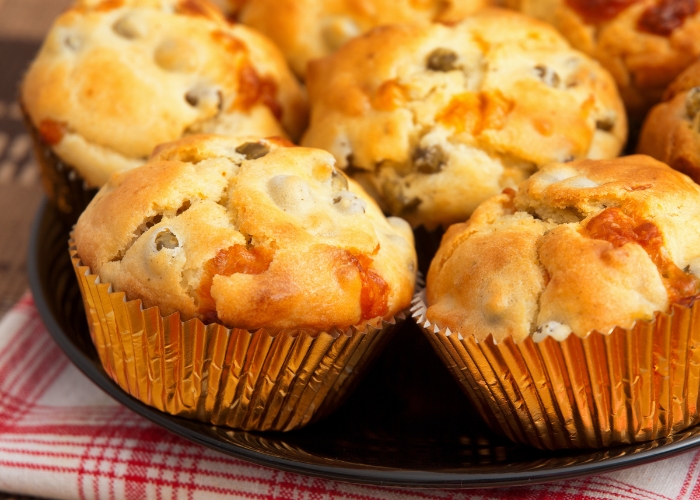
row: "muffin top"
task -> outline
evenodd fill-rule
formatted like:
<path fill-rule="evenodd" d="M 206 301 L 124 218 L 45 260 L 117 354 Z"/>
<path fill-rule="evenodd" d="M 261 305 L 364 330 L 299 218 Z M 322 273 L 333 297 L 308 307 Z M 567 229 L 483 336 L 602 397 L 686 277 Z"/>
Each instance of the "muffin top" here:
<path fill-rule="evenodd" d="M 478 204 L 506 187 L 515 186 L 544 163 L 582 158 L 606 158 L 619 154 L 627 134 L 626 116 L 612 78 L 595 61 L 576 51 L 549 25 L 506 10 L 485 9 L 453 26 L 394 25 L 378 28 L 348 43 L 331 57 L 311 62 L 307 81 L 312 110 L 310 127 L 302 140 L 305 145 L 329 150 L 343 167 L 377 198 L 386 211 L 406 218 L 413 226 L 424 225 L 429 229 L 465 220 Z"/>
<path fill-rule="evenodd" d="M 361 325 L 373 320 L 391 317 L 410 304 L 415 279 L 416 259 L 411 229 L 403 219 L 386 218 L 369 196 L 357 184 L 335 169 L 333 157 L 325 151 L 296 147 L 282 139 L 228 138 L 217 136 L 192 136 L 159 147 L 145 166 L 114 174 L 83 213 L 74 230 L 75 245 L 84 264 L 129 299 L 141 299 L 146 307 L 159 305 L 163 315 L 179 311 L 184 319 L 198 318 L 240 328 L 277 330 L 302 328 L 318 331 Z"/>
<path fill-rule="evenodd" d="M 492 334 L 496 342 L 510 336 L 518 343 L 531 334 L 536 341 L 549 335 L 562 340 L 572 331 L 581 338 L 594 329 L 606 333 L 616 326 L 628 328 L 636 321 L 651 319 L 657 311 L 667 311 L 671 303 L 686 303 L 700 291 L 700 188 L 687 177 L 648 157 L 639 155 L 610 160 L 555 163 L 546 166 L 520 185 L 518 191 L 509 190 L 484 202 L 468 222 L 452 226 L 445 235 L 427 276 L 427 318 L 439 326 L 483 339 Z"/>
<path fill-rule="evenodd" d="M 700 182 L 700 60 L 698 60 L 677 77 L 667 89 L 664 95 L 664 101 L 652 108 L 644 123 L 638 144 L 637 152 L 651 156 L 690 176 L 695 182 Z"/>
<path fill-rule="evenodd" d="M 526 14 L 548 21 L 558 28 L 576 48 L 590 54 L 611 72 L 617 83 L 630 115 L 630 120 L 640 121 L 651 106 L 659 101 L 667 85 L 700 54 L 700 38 L 696 35 L 700 29 L 700 13 L 696 0 L 621 0 L 611 1 L 589 0 L 506 0 L 506 3 Z"/>
<path fill-rule="evenodd" d="M 245 27 L 230 25 L 216 7 L 204 0 L 125 0 L 91 1 L 82 0 L 56 20 L 21 86 L 21 101 L 34 126 L 62 160 L 77 169 L 91 186 L 102 186 L 113 171 L 127 169 L 143 163 L 156 145 L 192 133 L 248 134 L 299 137 L 305 125 L 306 111 L 305 97 L 278 49 L 264 37 Z"/>
<path fill-rule="evenodd" d="M 455 22 L 487 5 L 490 0 L 420 0 L 275 0 L 229 0 L 236 10 L 241 9 L 239 16 L 241 22 L 258 30 L 268 36 L 280 47 L 296 74 L 303 78 L 310 60 L 332 54 L 349 40 L 379 25 L 393 23 Z"/>

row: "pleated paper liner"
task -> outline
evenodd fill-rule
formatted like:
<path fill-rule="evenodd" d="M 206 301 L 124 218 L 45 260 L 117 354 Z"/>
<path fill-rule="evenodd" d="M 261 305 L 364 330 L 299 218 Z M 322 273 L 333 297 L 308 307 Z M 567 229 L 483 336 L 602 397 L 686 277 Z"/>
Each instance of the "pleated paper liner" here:
<path fill-rule="evenodd" d="M 158 307 L 143 309 L 140 300 L 127 301 L 124 292 L 112 292 L 110 283 L 103 283 L 83 265 L 71 239 L 70 254 L 87 314 L 91 336 L 105 371 L 122 389 L 145 404 L 168 413 L 244 430 L 269 431 L 286 431 L 298 428 L 326 415 L 338 407 L 353 388 L 370 360 L 378 353 L 394 331 L 398 321 L 406 319 L 403 313 L 376 326 L 318 333 L 303 331 L 284 331 L 272 336 L 264 330 L 229 329 L 217 324 L 206 325 L 197 319 L 182 322 L 178 313 L 163 317 Z"/>
<path fill-rule="evenodd" d="M 52 149 L 42 138 L 38 130 L 34 125 L 23 106 L 21 106 L 25 126 L 31 136 L 36 158 L 40 169 L 42 184 L 50 202 L 58 208 L 65 226 L 69 229 L 75 224 L 80 215 L 97 193 L 98 188 L 89 186 L 76 169 L 63 161 L 54 153 Z"/>
<path fill-rule="evenodd" d="M 584 338 L 571 334 L 561 342 L 549 337 L 536 343 L 530 337 L 516 344 L 510 337 L 496 344 L 492 336 L 478 342 L 472 334 L 441 329 L 426 319 L 425 290 L 414 296 L 412 314 L 440 356 L 484 419 L 495 431 L 503 433 L 511 440 L 544 449 L 599 448 L 664 438 L 700 422 L 698 407 L 700 396 L 700 316 L 697 300 L 690 306 L 673 304 L 670 313 L 659 313 L 650 321 L 639 321 L 630 329 L 616 327 L 608 334 L 593 331 Z"/>

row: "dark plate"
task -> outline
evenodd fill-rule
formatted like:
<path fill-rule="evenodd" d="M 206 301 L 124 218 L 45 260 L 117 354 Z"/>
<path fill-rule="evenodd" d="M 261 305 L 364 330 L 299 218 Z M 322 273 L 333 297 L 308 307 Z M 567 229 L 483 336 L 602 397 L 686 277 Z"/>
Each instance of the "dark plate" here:
<path fill-rule="evenodd" d="M 538 483 L 610 471 L 668 457 L 700 446 L 700 426 L 668 439 L 598 451 L 546 452 L 512 443 L 490 431 L 480 420 L 416 326 L 407 321 L 346 403 L 331 417 L 298 431 L 286 433 L 258 433 L 237 431 L 171 416 L 146 406 L 122 391 L 103 371 L 91 342 L 80 296 L 67 251 L 67 233 L 55 211 L 45 203 L 40 210 L 34 225 L 29 256 L 29 277 L 37 306 L 51 334 L 68 356 L 94 383 L 121 403 L 166 429 L 189 440 L 235 457 L 278 469 L 349 482 L 414 487 L 488 487 Z"/>

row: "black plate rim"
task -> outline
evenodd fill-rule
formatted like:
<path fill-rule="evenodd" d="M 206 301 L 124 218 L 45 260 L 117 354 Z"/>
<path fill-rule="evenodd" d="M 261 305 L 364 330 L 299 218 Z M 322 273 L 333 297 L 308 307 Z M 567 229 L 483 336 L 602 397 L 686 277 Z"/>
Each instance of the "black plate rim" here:
<path fill-rule="evenodd" d="M 52 337 L 74 365 L 102 390 L 117 401 L 138 414 L 163 428 L 187 440 L 228 455 L 270 468 L 343 482 L 378 486 L 412 488 L 485 488 L 539 484 L 610 472 L 669 458 L 700 447 L 700 434 L 678 441 L 635 453 L 602 459 L 594 462 L 539 469 L 534 471 L 509 471 L 489 473 L 475 473 L 459 470 L 452 472 L 443 472 L 381 468 L 344 463 L 338 466 L 320 465 L 273 456 L 262 452 L 256 452 L 198 432 L 184 425 L 185 419 L 165 414 L 142 403 L 125 392 L 103 372 L 98 369 L 92 359 L 73 343 L 60 326 L 51 312 L 47 298 L 47 287 L 39 277 L 39 242 L 42 223 L 50 204 L 45 197 L 41 203 L 34 220 L 31 231 L 27 265 L 29 285 L 39 314 Z"/>

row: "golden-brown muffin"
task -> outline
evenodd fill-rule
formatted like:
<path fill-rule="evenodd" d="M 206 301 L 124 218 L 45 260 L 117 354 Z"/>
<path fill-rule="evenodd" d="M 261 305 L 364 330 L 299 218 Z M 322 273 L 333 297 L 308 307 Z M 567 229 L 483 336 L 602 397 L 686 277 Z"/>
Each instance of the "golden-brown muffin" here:
<path fill-rule="evenodd" d="M 637 152 L 649 155 L 668 164 L 673 168 L 689 175 L 696 183 L 700 181 L 700 59 L 678 76 L 665 92 L 663 102 L 652 108 L 644 123 L 637 148 Z"/>
<path fill-rule="evenodd" d="M 687 177 L 648 157 L 640 155 L 605 161 L 581 161 L 549 164 L 521 184 L 517 192 L 510 190 L 483 203 L 468 222 L 452 226 L 446 234 L 427 275 L 427 319 L 443 328 L 474 335 L 478 342 L 492 334 L 497 342 L 510 337 L 517 343 L 531 335 L 536 342 L 549 335 L 560 341 L 573 332 L 582 338 L 594 329 L 606 333 L 615 326 L 629 328 L 635 321 L 652 319 L 657 311 L 667 311 L 670 305 L 700 292 L 700 188 Z"/>
<path fill-rule="evenodd" d="M 700 38 L 696 35 L 700 29 L 700 15 L 696 0 L 627 0 L 605 1 L 583 0 L 506 0 L 508 4 L 524 13 L 550 22 L 564 34 L 574 47 L 592 56 L 611 72 L 618 85 L 632 123 L 640 122 L 650 107 L 659 102 L 666 86 L 700 54 Z"/>
<path fill-rule="evenodd" d="M 393 25 L 379 28 L 352 41 L 330 57 L 312 62 L 307 81 L 311 105 L 311 124 L 302 141 L 304 145 L 326 149 L 336 157 L 339 167 L 346 170 L 377 198 L 385 211 L 406 218 L 413 226 L 424 225 L 429 229 L 465 220 L 479 203 L 506 187 L 515 186 L 547 162 L 586 158 L 607 158 L 617 156 L 625 143 L 627 128 L 625 112 L 611 76 L 595 61 L 573 49 L 551 26 L 507 10 L 486 9 L 453 26 Z"/>
<path fill-rule="evenodd" d="M 380 25 L 392 23 L 424 23 L 435 22 L 450 23 L 455 22 L 489 4 L 489 0 L 292 0 L 230 0 L 234 11 L 241 11 L 238 15 L 241 22 L 254 28 L 268 36 L 280 47 L 296 74 L 303 78 L 310 60 L 332 54 L 347 41 Z"/>
<path fill-rule="evenodd" d="M 21 84 L 21 100 L 33 127 L 37 129 L 42 140 L 66 164 L 74 168 L 92 186 L 102 186 L 113 171 L 128 169 L 143 163 L 156 145 L 192 133 L 218 133 L 228 135 L 280 135 L 298 139 L 305 125 L 307 108 L 304 95 L 278 49 L 264 37 L 245 27 L 229 25 L 217 8 L 205 0 L 147 0 L 85 1 L 80 2 L 57 19 Z"/>
<path fill-rule="evenodd" d="M 85 265 L 132 300 L 139 297 L 147 307 L 158 305 L 163 315 L 179 311 L 183 319 L 196 317 L 206 321 L 217 321 L 232 327 L 273 331 L 292 328 L 322 331 L 359 325 L 380 318 L 390 318 L 409 305 L 413 291 L 416 259 L 411 230 L 404 220 L 387 218 L 359 186 L 334 169 L 332 156 L 324 151 L 297 147 L 278 139 L 225 138 L 217 136 L 194 136 L 159 147 L 146 166 L 114 174 L 80 217 L 74 232 L 76 248 Z"/>

